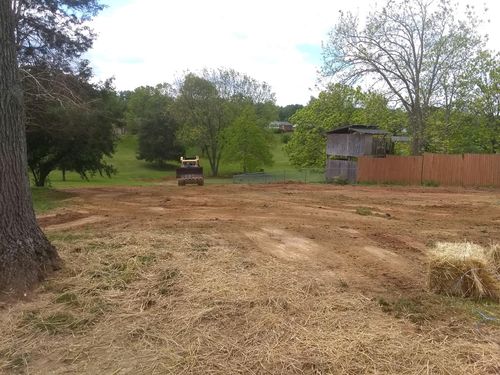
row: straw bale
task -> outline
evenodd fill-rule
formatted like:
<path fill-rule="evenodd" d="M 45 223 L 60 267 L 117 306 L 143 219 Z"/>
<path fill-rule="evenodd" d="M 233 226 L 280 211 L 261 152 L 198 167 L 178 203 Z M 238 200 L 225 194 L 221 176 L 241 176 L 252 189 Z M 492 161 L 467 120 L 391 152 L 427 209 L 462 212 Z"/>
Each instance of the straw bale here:
<path fill-rule="evenodd" d="M 500 277 L 498 272 L 498 268 L 495 264 L 495 259 L 498 255 L 498 246 L 492 246 L 488 248 L 469 242 L 457 243 L 439 242 L 429 254 L 428 275 L 428 285 L 431 290 L 437 293 L 478 299 L 489 298 L 496 300 L 500 299 Z"/>

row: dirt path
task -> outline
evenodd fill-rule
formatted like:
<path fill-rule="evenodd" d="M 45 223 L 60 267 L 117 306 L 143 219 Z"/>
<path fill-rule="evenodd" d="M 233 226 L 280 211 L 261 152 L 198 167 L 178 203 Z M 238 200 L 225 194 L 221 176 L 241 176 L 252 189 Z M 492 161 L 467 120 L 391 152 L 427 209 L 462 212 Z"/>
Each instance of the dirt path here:
<path fill-rule="evenodd" d="M 406 293 L 423 290 L 426 247 L 436 241 L 472 241 L 487 245 L 492 241 L 500 243 L 500 193 L 496 191 L 359 187 L 336 187 L 317 185 L 271 185 L 239 186 L 226 185 L 200 188 L 194 187 L 179 188 L 175 186 L 148 188 L 108 188 L 71 190 L 78 196 L 70 207 L 48 217 L 40 217 L 40 224 L 48 231 L 69 229 L 95 223 L 101 228 L 118 227 L 134 232 L 145 228 L 189 228 L 206 230 L 206 234 L 216 233 L 232 244 L 243 246 L 251 252 L 274 257 L 283 261 L 297 263 L 297 267 L 311 267 L 325 272 L 329 270 L 337 277 L 366 292 L 400 291 Z"/>
<path fill-rule="evenodd" d="M 493 303 L 472 301 L 434 295 L 425 290 L 426 251 L 436 241 L 473 241 L 481 244 L 500 243 L 500 191 L 433 188 L 342 187 L 304 184 L 196 186 L 179 187 L 169 184 L 153 187 L 117 187 L 70 190 L 75 194 L 64 207 L 37 218 L 65 261 L 65 265 L 24 302 L 0 307 L 0 373 L 65 374 L 500 374 L 500 305 Z"/>

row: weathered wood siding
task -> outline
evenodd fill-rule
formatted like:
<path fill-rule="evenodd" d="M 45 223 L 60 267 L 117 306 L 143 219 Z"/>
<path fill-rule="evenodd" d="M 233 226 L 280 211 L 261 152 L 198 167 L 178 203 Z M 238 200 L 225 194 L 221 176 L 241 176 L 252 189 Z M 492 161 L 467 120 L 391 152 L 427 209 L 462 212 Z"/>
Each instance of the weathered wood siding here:
<path fill-rule="evenodd" d="M 327 155 L 346 156 L 360 156 L 372 154 L 372 146 L 373 138 L 371 135 L 361 134 L 327 134 Z"/>
<path fill-rule="evenodd" d="M 327 181 L 336 178 L 334 177 L 339 177 L 346 178 L 350 182 L 355 183 L 357 179 L 357 165 L 356 161 L 340 160 L 333 160 L 327 159 L 325 176 Z"/>

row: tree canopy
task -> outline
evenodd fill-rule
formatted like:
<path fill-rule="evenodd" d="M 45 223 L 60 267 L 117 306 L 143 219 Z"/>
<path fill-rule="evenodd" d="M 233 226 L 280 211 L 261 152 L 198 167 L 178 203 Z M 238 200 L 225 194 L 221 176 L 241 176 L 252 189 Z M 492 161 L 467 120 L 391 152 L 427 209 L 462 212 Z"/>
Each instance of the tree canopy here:
<path fill-rule="evenodd" d="M 80 70 L 81 58 L 82 54 L 92 46 L 95 35 L 88 25 L 88 21 L 98 14 L 104 7 L 99 0 L 12 0 L 12 7 L 15 18 L 15 32 L 17 48 L 18 62 L 22 68 L 29 66 L 48 67 L 68 73 Z"/>
<path fill-rule="evenodd" d="M 230 161 L 235 161 L 239 163 L 243 172 L 254 172 L 263 167 L 271 165 L 273 161 L 270 149 L 272 141 L 271 134 L 267 128 L 268 122 L 264 123 L 260 121 L 255 107 L 250 103 L 240 105 L 238 114 L 231 125 L 226 132 L 225 137 L 226 146 L 224 152 L 224 159 Z"/>
<path fill-rule="evenodd" d="M 279 107 L 279 113 L 278 120 L 281 121 L 290 121 L 290 119 L 295 113 L 296 112 L 304 107 L 303 105 L 299 104 L 292 104 L 281 107 Z"/>
<path fill-rule="evenodd" d="M 27 124 L 28 165 L 33 175 L 36 186 L 45 186 L 50 172 L 56 169 L 76 171 L 83 178 L 88 179 L 88 174 L 92 175 L 96 173 L 110 175 L 115 172 L 113 166 L 107 163 L 104 157 L 111 157 L 114 150 L 114 143 L 115 139 L 114 126 L 122 116 L 116 93 L 108 84 L 98 87 L 88 84 L 84 87 L 80 82 L 78 96 L 85 100 L 80 103 L 66 103 L 63 107 L 59 101 L 42 96 L 28 101 L 26 113 L 29 120 Z"/>
<path fill-rule="evenodd" d="M 364 93 L 361 89 L 339 84 L 335 84 L 319 94 L 318 98 L 312 99 L 308 105 L 294 114 L 290 120 L 297 126 L 285 149 L 293 165 L 304 167 L 323 167 L 326 158 L 325 147 L 326 141 L 325 132 L 340 126 L 351 124 L 364 124 L 377 125 L 396 133 L 400 132 L 405 126 L 405 117 L 402 112 L 388 108 L 386 99 L 378 93 Z"/>
<path fill-rule="evenodd" d="M 465 74 L 471 67 L 471 63 L 478 55 L 482 46 L 482 39 L 477 32 L 478 20 L 470 7 L 466 19 L 458 19 L 452 1 L 446 0 L 437 2 L 397 0 L 399 1 L 388 1 L 382 9 L 372 13 L 367 17 L 365 25 L 361 24 L 356 16 L 349 12 L 341 14 L 337 24 L 330 33 L 323 52 L 324 59 L 323 74 L 341 82 L 351 84 L 361 80 L 385 91 L 390 98 L 395 98 L 407 112 L 409 129 L 412 140 L 412 153 L 417 154 L 422 152 L 426 145 L 426 129 L 431 108 L 454 100 L 457 87 L 457 78 Z"/>
<path fill-rule="evenodd" d="M 221 159 L 227 146 L 227 136 L 231 133 L 231 139 L 242 132 L 228 132 L 229 128 L 233 125 L 242 112 L 242 109 L 250 103 L 254 106 L 258 122 L 270 122 L 274 117 L 274 95 L 269 86 L 264 82 L 260 82 L 244 74 L 239 73 L 233 70 L 215 69 L 213 70 L 205 70 L 199 75 L 189 72 L 179 84 L 177 94 L 175 106 L 175 113 L 182 126 L 179 134 L 186 145 L 197 146 L 207 158 L 213 175 L 217 176 Z M 240 117 L 239 121 L 247 122 Z M 271 112 L 273 118 L 268 118 Z"/>
<path fill-rule="evenodd" d="M 184 148 L 180 143 L 177 137 L 177 133 L 179 126 L 178 122 L 172 111 L 174 100 L 171 86 L 164 83 L 154 87 L 148 86 L 139 87 L 132 92 L 128 94 L 126 117 L 128 130 L 138 135 L 138 146 L 137 159 L 144 160 L 154 163 L 161 166 L 168 160 L 177 160 L 184 153 Z"/>

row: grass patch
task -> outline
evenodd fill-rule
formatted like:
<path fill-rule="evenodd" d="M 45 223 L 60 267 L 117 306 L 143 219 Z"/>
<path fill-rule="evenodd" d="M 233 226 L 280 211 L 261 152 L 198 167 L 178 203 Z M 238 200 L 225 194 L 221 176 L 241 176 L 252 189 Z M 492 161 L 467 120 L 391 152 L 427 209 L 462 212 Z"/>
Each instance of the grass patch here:
<path fill-rule="evenodd" d="M 349 180 L 346 178 L 341 176 L 337 176 L 332 179 L 327 182 L 329 182 L 338 185 L 345 185 L 349 184 Z"/>
<path fill-rule="evenodd" d="M 56 303 L 72 305 L 78 305 L 78 298 L 76 294 L 71 292 L 65 292 L 56 297 L 55 301 Z"/>
<path fill-rule="evenodd" d="M 66 180 L 62 181 L 62 171 L 54 171 L 50 174 L 48 179 L 50 186 L 58 189 L 100 186 L 109 185 L 144 186 L 153 185 L 163 180 L 175 178 L 175 170 L 179 164 L 177 160 L 168 161 L 165 165 L 160 166 L 136 159 L 137 145 L 138 141 L 136 135 L 124 135 L 117 144 L 116 151 L 112 158 L 105 159 L 117 169 L 117 173 L 111 177 L 97 175 L 89 177 L 89 181 L 83 180 L 76 172 L 66 172 Z M 285 152 L 281 134 L 272 134 L 273 143 L 271 149 L 273 157 L 273 165 L 264 167 L 264 171 L 277 176 L 276 181 L 324 182 L 324 172 L 321 168 L 317 170 L 311 169 L 299 169 L 292 166 L 288 157 Z M 239 163 L 222 160 L 219 167 L 219 177 L 210 177 L 211 170 L 207 159 L 203 157 L 196 149 L 191 149 L 187 154 L 198 154 L 202 158 L 201 163 L 204 168 L 205 184 L 221 184 L 232 183 L 231 178 L 233 174 L 241 173 L 241 167 Z"/>
<path fill-rule="evenodd" d="M 113 262 L 105 265 L 101 269 L 89 271 L 89 276 L 97 283 L 96 287 L 103 290 L 112 289 L 126 289 L 128 284 L 134 281 L 138 276 L 138 267 L 137 263 L 133 261 L 121 262 Z"/>
<path fill-rule="evenodd" d="M 51 334 L 74 333 L 82 330 L 90 323 L 88 319 L 80 319 L 68 312 L 55 312 L 44 316 L 39 312 L 33 311 L 26 314 L 23 319 L 22 324 L 30 326 L 37 330 Z"/>
<path fill-rule="evenodd" d="M 49 211 L 62 205 L 64 200 L 71 198 L 73 194 L 67 192 L 55 190 L 49 188 L 45 188 L 33 187 L 31 191 L 34 208 L 37 213 L 41 213 Z"/>
<path fill-rule="evenodd" d="M 174 294 L 176 288 L 177 280 L 180 275 L 180 271 L 175 268 L 171 269 L 167 269 L 164 273 L 162 273 L 159 281 L 157 287 L 160 294 L 165 296 Z"/>
<path fill-rule="evenodd" d="M 428 187 L 439 187 L 439 182 L 431 180 L 427 180 L 422 182 L 422 185 Z"/>
<path fill-rule="evenodd" d="M 9 358 L 5 366 L 4 365 L 4 369 L 11 371 L 15 373 L 27 373 L 26 370 L 27 365 L 30 359 L 30 354 L 28 353 L 23 353 L 25 352 L 17 354 Z M 2 369 L 0 366 L 0 370 Z"/>
<path fill-rule="evenodd" d="M 66 181 L 62 180 L 62 171 L 54 171 L 50 174 L 49 178 L 51 186 L 57 188 L 65 188 L 86 187 L 108 185 L 117 185 L 144 186 L 151 185 L 168 177 L 175 178 L 175 169 L 178 165 L 178 161 L 170 161 L 164 166 L 159 166 L 136 159 L 137 146 L 137 137 L 133 135 L 125 135 L 117 144 L 116 151 L 112 158 L 108 158 L 106 161 L 113 165 L 118 170 L 117 174 L 110 177 L 97 175 L 91 176 L 88 181 L 84 180 L 75 172 L 66 172 Z"/>
<path fill-rule="evenodd" d="M 383 312 L 387 313 L 399 319 L 407 319 L 416 324 L 421 325 L 435 320 L 448 321 L 451 316 L 460 321 L 470 321 L 477 323 L 500 326 L 500 305 L 492 301 L 477 301 L 455 297 L 432 295 L 424 295 L 400 298 L 393 300 L 386 299 L 382 297 L 378 298 L 377 302 Z"/>
<path fill-rule="evenodd" d="M 355 212 L 359 215 L 366 216 L 372 215 L 373 213 L 371 209 L 367 207 L 357 207 Z"/>

